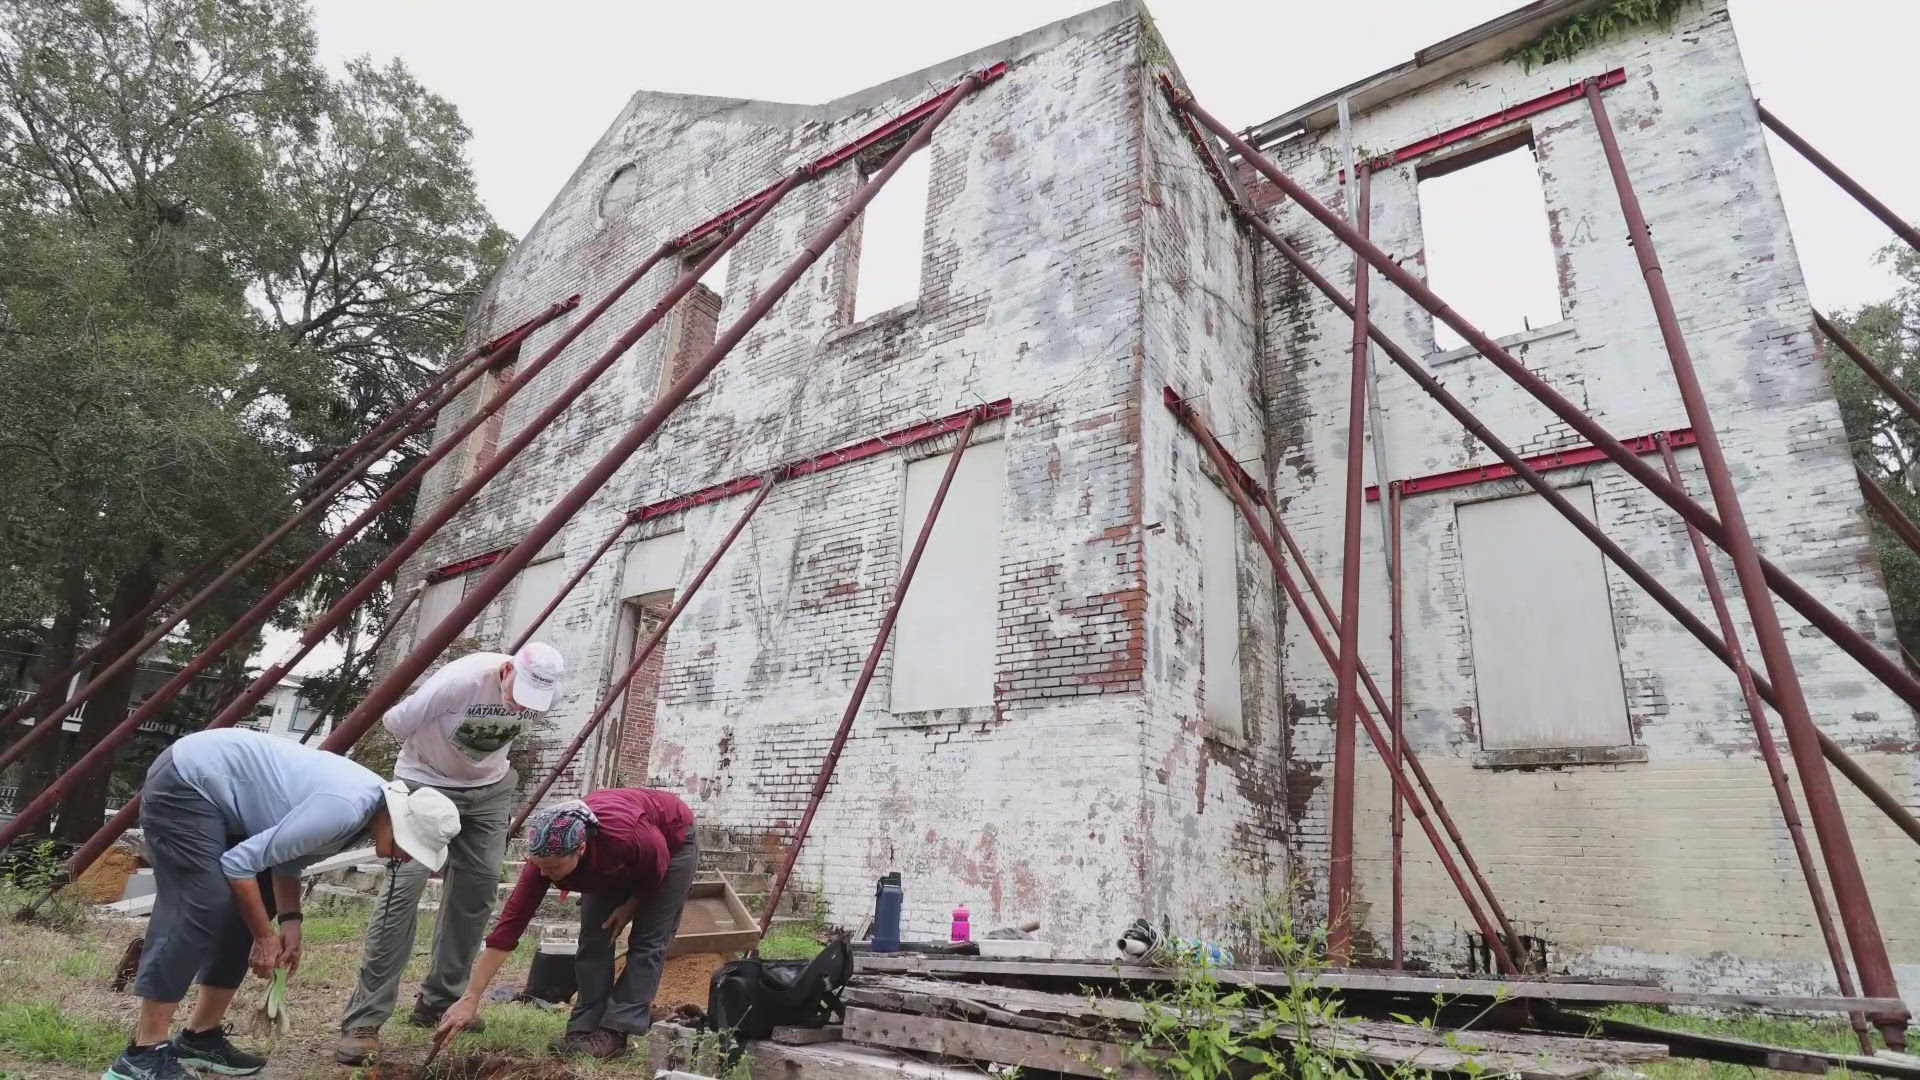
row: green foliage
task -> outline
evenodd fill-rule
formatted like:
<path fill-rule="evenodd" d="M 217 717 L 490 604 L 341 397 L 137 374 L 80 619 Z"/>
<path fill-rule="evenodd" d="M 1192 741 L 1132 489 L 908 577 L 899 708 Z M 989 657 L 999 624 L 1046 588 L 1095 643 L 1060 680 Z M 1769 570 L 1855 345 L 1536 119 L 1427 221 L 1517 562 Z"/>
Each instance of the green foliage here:
<path fill-rule="evenodd" d="M 1524 70 L 1577 56 L 1612 36 L 1640 26 L 1656 23 L 1663 27 L 1669 26 L 1679 10 L 1689 0 L 1610 0 L 1554 24 L 1529 41 L 1509 51 L 1505 59 L 1522 64 Z"/>
<path fill-rule="evenodd" d="M 7 918 L 37 901 L 32 920 L 36 925 L 63 933 L 76 934 L 88 928 L 92 922 L 92 908 L 63 891 L 48 896 L 49 891 L 68 880 L 66 862 L 68 849 L 49 839 L 34 844 L 22 854 L 10 855 L 4 878 L 11 884 L 0 888 L 0 918 Z"/>
<path fill-rule="evenodd" d="M 98 1067 L 100 1062 L 113 1060 L 125 1043 L 125 1029 L 111 1020 L 70 1014 L 56 1004 L 44 1001 L 26 1002 L 0 1002 L 0 1050 L 13 1057 L 85 1067 Z"/>
<path fill-rule="evenodd" d="M 1826 348 L 1827 364 L 1855 463 L 1911 518 L 1920 519 L 1920 427 L 1835 346 Z M 1845 335 L 1878 364 L 1894 382 L 1912 394 L 1920 394 L 1920 255 L 1898 244 L 1883 251 L 1880 259 L 1893 266 L 1903 282 L 1891 299 L 1835 314 L 1832 319 Z M 1874 544 L 1891 602 L 1897 635 L 1910 651 L 1920 652 L 1920 558 L 1875 515 L 1870 515 Z"/>
<path fill-rule="evenodd" d="M 1598 1010 L 1600 1017 L 1662 1028 L 1765 1043 L 1771 1045 L 1835 1053 L 1858 1054 L 1859 1048 L 1848 1022 L 1839 1018 L 1810 1019 L 1763 1014 L 1707 1015 L 1690 1012 L 1672 1012 L 1649 1006 L 1615 1005 Z M 1748 1067 L 1715 1062 L 1679 1058 L 1640 1064 L 1634 1067 L 1650 1080 L 1752 1080 L 1756 1071 Z M 1848 1076 L 1847 1070 L 1837 1070 L 1833 1075 Z"/>
<path fill-rule="evenodd" d="M 168 582 L 218 544 L 284 515 L 283 504 L 334 452 L 413 395 L 458 340 L 463 317 L 510 243 L 479 202 L 465 152 L 470 134 L 453 105 L 422 87 L 402 64 L 354 60 L 336 77 L 319 66 L 307 5 L 296 0 L 20 0 L 0 5 L 0 403 L 0 457 L 0 633 L 30 652 L 61 617 L 90 639 L 102 625 L 108 598 L 146 577 Z M 339 516 L 298 531 L 183 628 L 175 647 L 196 651 L 345 520 Z M 294 626 L 308 604 L 329 603 L 388 551 L 412 513 L 405 498 L 325 567 L 309 595 L 289 597 L 274 620 Z M 353 506 L 384 493 L 425 448 L 422 435 L 377 464 L 342 497 Z M 244 681 L 243 658 L 222 669 L 210 697 L 228 698 Z M 219 700 L 184 705 L 178 719 L 198 726 Z"/>
<path fill-rule="evenodd" d="M 1298 935 L 1291 913 L 1280 903 L 1255 916 L 1256 932 L 1267 967 L 1285 974 L 1285 986 L 1273 987 L 1223 983 L 1211 959 L 1203 955 L 1181 960 L 1169 990 L 1143 1001 L 1147 1016 L 1139 1031 L 1119 1039 L 1128 1046 L 1129 1057 L 1166 1076 L 1192 1080 L 1210 1080 L 1225 1076 L 1269 1078 L 1412 1080 L 1428 1073 L 1408 1063 L 1390 1068 L 1356 1061 L 1332 1049 L 1327 1030 L 1343 1018 L 1340 997 L 1313 987 L 1315 975 L 1325 967 L 1324 928 L 1311 935 Z M 1461 1050 L 1453 1032 L 1441 1044 Z M 1397 1016 L 1405 1023 L 1432 1024 Z"/>

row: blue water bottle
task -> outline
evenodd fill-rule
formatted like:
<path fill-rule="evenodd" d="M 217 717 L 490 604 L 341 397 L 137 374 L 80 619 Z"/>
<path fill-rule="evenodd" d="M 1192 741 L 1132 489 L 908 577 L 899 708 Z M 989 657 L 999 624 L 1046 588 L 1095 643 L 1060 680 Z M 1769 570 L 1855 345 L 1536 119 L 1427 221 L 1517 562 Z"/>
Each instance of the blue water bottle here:
<path fill-rule="evenodd" d="M 900 940 L 903 894 L 900 873 L 892 872 L 880 878 L 877 884 L 874 913 L 874 926 L 869 949 L 875 953 L 888 953 L 900 951 Z"/>

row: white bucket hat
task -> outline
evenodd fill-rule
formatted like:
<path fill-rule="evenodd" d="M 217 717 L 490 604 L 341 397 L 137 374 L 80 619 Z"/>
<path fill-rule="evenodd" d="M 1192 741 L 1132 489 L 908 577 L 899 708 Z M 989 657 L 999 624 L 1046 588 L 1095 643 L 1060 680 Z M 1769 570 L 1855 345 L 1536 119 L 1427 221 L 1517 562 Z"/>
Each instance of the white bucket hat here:
<path fill-rule="evenodd" d="M 410 792 L 405 781 L 394 779 L 385 784 L 384 793 L 396 843 L 417 862 L 431 871 L 438 871 L 446 861 L 449 842 L 460 831 L 461 825 L 458 808 L 443 792 L 424 786 Z"/>

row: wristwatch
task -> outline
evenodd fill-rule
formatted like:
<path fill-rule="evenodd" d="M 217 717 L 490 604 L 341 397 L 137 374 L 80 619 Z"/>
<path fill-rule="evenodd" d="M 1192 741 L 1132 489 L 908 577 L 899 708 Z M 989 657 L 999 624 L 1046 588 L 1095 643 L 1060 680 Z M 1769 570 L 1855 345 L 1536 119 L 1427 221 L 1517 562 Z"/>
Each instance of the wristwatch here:
<path fill-rule="evenodd" d="M 296 911 L 281 914 L 277 916 L 277 921 L 281 926 L 291 921 L 303 921 L 303 913 Z"/>

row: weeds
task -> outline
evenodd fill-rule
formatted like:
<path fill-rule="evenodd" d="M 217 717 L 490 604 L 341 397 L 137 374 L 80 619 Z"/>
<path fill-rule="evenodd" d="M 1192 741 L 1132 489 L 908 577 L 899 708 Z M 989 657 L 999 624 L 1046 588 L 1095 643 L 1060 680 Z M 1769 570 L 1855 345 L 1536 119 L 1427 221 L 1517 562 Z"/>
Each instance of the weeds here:
<path fill-rule="evenodd" d="M 12 887 L 0 886 L 0 910 L 22 919 L 35 901 L 67 881 L 68 875 L 63 852 L 53 840 L 47 839 L 29 848 L 22 854 L 12 857 L 10 871 Z M 29 919 L 36 924 L 59 932 L 71 934 L 84 930 L 93 919 L 90 906 L 60 891 L 40 902 Z"/>
<path fill-rule="evenodd" d="M 44 1002 L 0 1003 L 0 1050 L 13 1057 L 85 1067 L 112 1060 L 123 1047 L 126 1036 L 121 1024 L 101 1018 L 72 1015 L 57 1005 Z"/>

